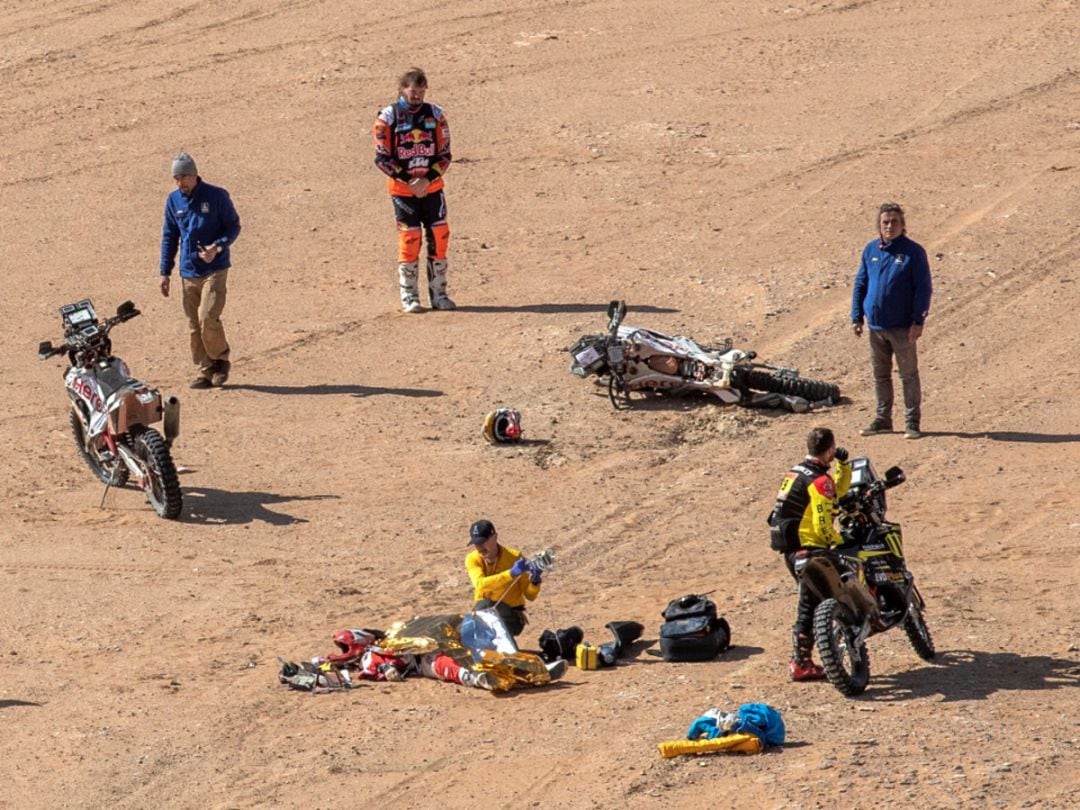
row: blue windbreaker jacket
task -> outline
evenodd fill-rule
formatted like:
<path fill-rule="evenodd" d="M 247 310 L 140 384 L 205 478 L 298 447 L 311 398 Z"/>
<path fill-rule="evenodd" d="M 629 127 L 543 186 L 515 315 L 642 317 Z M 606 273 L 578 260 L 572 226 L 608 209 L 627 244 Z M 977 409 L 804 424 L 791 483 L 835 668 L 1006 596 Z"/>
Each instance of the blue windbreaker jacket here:
<path fill-rule="evenodd" d="M 226 190 L 206 183 L 200 178 L 190 197 L 185 197 L 179 189 L 173 191 L 166 200 L 161 246 L 160 271 L 163 276 L 171 275 L 178 247 L 180 251 L 180 276 L 186 278 L 201 277 L 230 267 L 230 246 L 237 238 L 241 229 L 239 217 Z M 208 247 L 215 242 L 222 249 L 209 264 L 198 257 L 200 246 Z"/>
<path fill-rule="evenodd" d="M 914 324 L 923 325 L 928 314 L 932 291 L 931 275 L 926 252 L 921 246 L 903 235 L 887 244 L 876 238 L 865 247 L 854 285 L 851 312 L 851 322 L 861 322 L 865 319 L 870 329 L 879 330 L 909 327 Z"/>

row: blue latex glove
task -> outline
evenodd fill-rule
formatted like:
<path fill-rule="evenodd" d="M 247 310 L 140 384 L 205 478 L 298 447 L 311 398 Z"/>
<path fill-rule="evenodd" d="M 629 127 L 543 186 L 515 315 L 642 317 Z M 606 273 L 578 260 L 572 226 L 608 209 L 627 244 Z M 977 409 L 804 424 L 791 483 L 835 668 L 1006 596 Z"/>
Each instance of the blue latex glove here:
<path fill-rule="evenodd" d="M 713 739 L 718 736 L 720 732 L 717 724 L 717 720 L 715 716 L 704 715 L 696 719 L 691 725 L 687 733 L 687 739 L 692 740 L 703 739 Z"/>
<path fill-rule="evenodd" d="M 530 582 L 534 585 L 538 585 L 542 584 L 542 571 L 534 565 L 530 565 Z"/>
<path fill-rule="evenodd" d="M 530 567 L 528 562 L 523 558 L 519 558 L 514 563 L 510 570 L 510 572 L 515 578 L 523 574 L 530 572 Z"/>

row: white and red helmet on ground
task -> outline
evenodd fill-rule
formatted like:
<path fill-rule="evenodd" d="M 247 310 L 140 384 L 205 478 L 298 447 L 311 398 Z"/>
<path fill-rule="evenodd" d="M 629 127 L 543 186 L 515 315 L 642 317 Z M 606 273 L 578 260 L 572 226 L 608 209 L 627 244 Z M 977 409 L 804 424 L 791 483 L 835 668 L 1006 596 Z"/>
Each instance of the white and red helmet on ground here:
<path fill-rule="evenodd" d="M 523 434 L 521 426 L 521 413 L 513 408 L 503 407 L 489 413 L 485 418 L 483 430 L 484 438 L 491 444 L 515 443 L 521 440 Z"/>
<path fill-rule="evenodd" d="M 339 663 L 357 658 L 363 654 L 367 647 L 377 641 L 378 635 L 372 630 L 350 628 L 337 631 L 333 637 L 333 641 L 339 650 L 339 654 L 328 656 L 327 660 Z"/>

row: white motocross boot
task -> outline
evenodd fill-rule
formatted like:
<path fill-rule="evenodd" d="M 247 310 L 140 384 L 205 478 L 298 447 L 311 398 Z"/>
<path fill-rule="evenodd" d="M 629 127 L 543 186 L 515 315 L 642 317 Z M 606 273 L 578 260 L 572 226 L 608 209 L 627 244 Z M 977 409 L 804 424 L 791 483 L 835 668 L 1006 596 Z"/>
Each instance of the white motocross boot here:
<path fill-rule="evenodd" d="M 422 310 L 419 294 L 418 277 L 418 262 L 402 262 L 398 264 L 399 283 L 401 303 L 404 313 L 416 313 Z"/>
<path fill-rule="evenodd" d="M 455 302 L 446 295 L 447 282 L 447 260 L 427 259 L 427 271 L 431 304 L 434 309 L 443 310 L 452 310 L 456 308 Z"/>
<path fill-rule="evenodd" d="M 466 686 L 492 691 L 494 686 L 487 672 L 476 672 L 461 668 L 459 675 L 461 684 Z"/>

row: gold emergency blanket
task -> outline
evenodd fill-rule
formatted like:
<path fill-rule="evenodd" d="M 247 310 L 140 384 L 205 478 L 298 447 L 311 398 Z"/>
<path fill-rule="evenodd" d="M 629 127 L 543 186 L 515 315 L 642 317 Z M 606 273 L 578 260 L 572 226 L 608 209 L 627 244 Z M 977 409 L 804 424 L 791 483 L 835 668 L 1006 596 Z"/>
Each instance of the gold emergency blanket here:
<path fill-rule="evenodd" d="M 379 648 L 396 655 L 420 655 L 440 651 L 449 655 L 460 665 L 470 669 L 488 672 L 497 693 L 517 688 L 546 685 L 552 681 L 543 661 L 535 654 L 523 652 L 505 653 L 484 649 L 482 662 L 476 662 L 471 652 L 461 643 L 460 628 L 463 616 L 459 613 L 432 616 L 418 616 L 411 620 L 395 622 L 386 632 L 386 636 L 378 642 Z"/>

